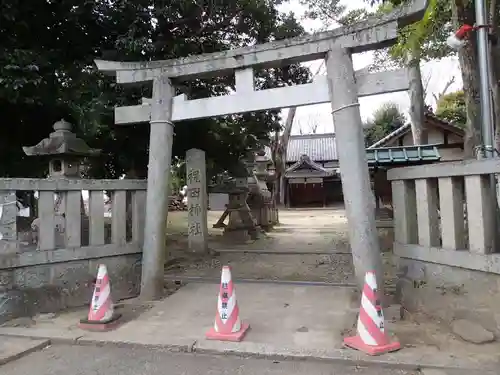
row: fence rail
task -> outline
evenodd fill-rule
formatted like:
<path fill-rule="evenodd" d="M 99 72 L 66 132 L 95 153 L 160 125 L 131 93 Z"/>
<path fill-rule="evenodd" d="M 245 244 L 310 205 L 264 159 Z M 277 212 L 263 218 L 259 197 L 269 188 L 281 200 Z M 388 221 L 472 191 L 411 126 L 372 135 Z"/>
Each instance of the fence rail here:
<path fill-rule="evenodd" d="M 495 233 L 493 215 L 496 204 L 496 186 L 491 184 L 491 175 L 500 173 L 500 159 L 491 159 L 487 160 L 470 160 L 457 162 L 441 163 L 423 166 L 391 169 L 387 174 L 392 186 L 395 230 L 395 251 L 396 255 L 432 262 L 452 265 L 491 272 L 500 273 L 500 256 L 495 254 L 493 247 Z M 492 255 L 487 259 L 483 256 L 487 254 Z"/>
<path fill-rule="evenodd" d="M 0 253 L 32 250 L 49 251 L 62 248 L 73 249 L 88 246 L 93 248 L 112 245 L 119 247 L 132 243 L 141 246 L 143 240 L 147 182 L 143 180 L 95 180 L 73 179 L 0 179 L 0 202 L 1 206 L 0 223 L 1 242 Z M 17 216 L 16 193 L 21 191 L 28 192 L 36 192 L 37 218 L 29 218 L 31 228 L 18 228 L 19 219 Z M 105 194 L 111 199 L 111 218 L 105 217 Z M 22 241 L 20 234 L 23 230 L 30 233 L 34 236 L 27 241 Z M 88 191 L 88 211 L 83 203 L 82 194 L 84 190 Z M 30 211 L 35 211 L 32 206 Z"/>

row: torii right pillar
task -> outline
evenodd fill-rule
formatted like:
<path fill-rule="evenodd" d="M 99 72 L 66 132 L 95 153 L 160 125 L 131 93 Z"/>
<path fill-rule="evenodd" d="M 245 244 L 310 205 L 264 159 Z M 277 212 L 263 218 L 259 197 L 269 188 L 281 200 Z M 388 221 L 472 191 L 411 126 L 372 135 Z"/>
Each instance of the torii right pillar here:
<path fill-rule="evenodd" d="M 363 129 L 358 100 L 358 95 L 351 55 L 349 50 L 341 48 L 334 48 L 327 53 L 326 62 L 328 84 L 337 143 L 337 148 L 346 213 L 349 226 L 349 236 L 354 266 L 356 271 L 357 283 L 362 291 L 365 273 L 372 270 L 376 273 L 379 288 L 378 293 L 379 298 L 383 299 L 383 268 L 375 219 L 374 200 L 371 186 L 365 147 Z"/>

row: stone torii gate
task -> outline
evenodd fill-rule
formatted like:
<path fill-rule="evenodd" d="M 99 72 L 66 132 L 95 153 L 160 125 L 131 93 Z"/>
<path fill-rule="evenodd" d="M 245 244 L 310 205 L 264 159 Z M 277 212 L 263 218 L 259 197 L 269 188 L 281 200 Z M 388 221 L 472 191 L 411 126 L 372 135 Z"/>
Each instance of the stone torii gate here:
<path fill-rule="evenodd" d="M 408 90 L 408 72 L 404 70 L 368 74 L 368 72 L 354 72 L 351 55 L 388 46 L 395 43 L 399 29 L 422 18 L 427 6 L 427 0 L 415 0 L 389 14 L 367 20 L 354 25 L 312 35 L 214 53 L 170 60 L 146 62 L 119 62 L 96 60 L 97 69 L 115 76 L 118 84 L 132 84 L 153 82 L 153 95 L 151 100 L 144 100 L 142 105 L 115 108 L 115 124 L 151 123 L 145 231 L 143 253 L 141 297 L 148 299 L 160 298 L 163 288 L 163 274 L 168 203 L 169 172 L 171 161 L 174 122 L 246 112 L 302 106 L 330 102 L 335 126 L 342 184 L 349 227 L 349 236 L 358 283 L 362 286 L 366 270 L 375 270 L 381 287 L 383 274 L 374 213 L 374 204 L 368 171 L 358 97 Z M 264 90 L 255 90 L 253 68 L 267 68 L 304 62 L 326 58 L 327 76 L 317 77 L 312 83 Z M 199 78 L 224 75 L 235 73 L 236 92 L 229 95 L 191 100 L 184 95 L 175 96 L 174 83 Z"/>

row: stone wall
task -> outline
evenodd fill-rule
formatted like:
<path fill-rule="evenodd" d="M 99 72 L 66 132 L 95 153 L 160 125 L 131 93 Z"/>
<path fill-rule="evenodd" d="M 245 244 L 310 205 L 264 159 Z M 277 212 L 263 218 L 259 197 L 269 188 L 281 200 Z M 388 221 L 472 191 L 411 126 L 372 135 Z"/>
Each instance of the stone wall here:
<path fill-rule="evenodd" d="M 144 224 L 147 181 L 141 180 L 87 180 L 58 178 L 54 179 L 19 179 L 0 179 L 0 323 L 12 318 L 59 311 L 63 309 L 88 305 L 92 297 L 93 283 L 97 275 L 98 265 L 102 263 L 107 266 L 112 289 L 113 301 L 138 295 L 140 286 L 142 247 L 144 236 Z M 17 191 L 38 191 L 37 206 L 38 217 L 27 220 L 18 220 L 16 207 Z M 88 214 L 82 207 L 82 191 L 87 191 L 89 198 Z M 104 216 L 107 203 L 104 191 L 111 201 L 111 217 Z M 55 192 L 61 200 L 56 200 Z M 31 233 L 35 236 L 24 236 Z"/>
<path fill-rule="evenodd" d="M 498 297 L 500 290 L 500 275 L 445 265 L 426 262 L 411 259 L 399 258 L 399 280 L 397 286 L 397 296 L 403 306 L 409 311 L 415 311 L 422 312 L 445 323 L 450 324 L 453 320 L 466 319 L 475 322 L 496 335 L 500 335 L 500 301 Z"/>
<path fill-rule="evenodd" d="M 102 254 L 94 248 L 82 248 L 73 250 L 61 249 L 45 252 L 28 253 L 5 255 L 0 257 L 0 324 L 12 318 L 24 316 L 31 316 L 41 313 L 56 312 L 67 308 L 84 306 L 89 304 L 92 296 L 94 280 L 97 274 L 98 265 L 102 263 L 107 266 L 112 288 L 112 297 L 114 301 L 138 295 L 140 285 L 142 255 L 135 246 L 117 248 L 107 245 L 102 248 Z"/>
<path fill-rule="evenodd" d="M 445 323 L 456 321 L 472 321 L 473 331 L 479 331 L 483 328 L 498 335 L 500 334 L 500 302 L 498 295 L 500 288 L 500 251 L 494 240 L 497 230 L 492 219 L 496 207 L 495 186 L 490 183 L 490 175 L 500 173 L 500 158 L 439 163 L 423 166 L 392 169 L 388 171 L 388 180 L 392 181 L 395 232 L 394 253 L 398 260 L 399 279 L 396 293 L 407 310 L 422 312 Z"/>

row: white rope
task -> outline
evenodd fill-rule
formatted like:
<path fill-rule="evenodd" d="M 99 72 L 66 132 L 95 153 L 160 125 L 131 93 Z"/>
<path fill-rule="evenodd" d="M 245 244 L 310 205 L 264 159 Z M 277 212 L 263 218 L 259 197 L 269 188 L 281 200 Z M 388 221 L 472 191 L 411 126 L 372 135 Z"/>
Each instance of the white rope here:
<path fill-rule="evenodd" d="M 336 109 L 331 112 L 333 114 L 340 111 L 345 109 L 348 108 L 357 106 L 361 106 L 360 105 L 359 103 L 350 103 L 352 104 L 348 104 L 340 107 Z"/>
<path fill-rule="evenodd" d="M 172 121 L 166 120 L 149 120 L 150 124 L 163 123 L 161 124 L 165 123 L 170 124 L 168 125 L 174 126 L 174 123 Z"/>

